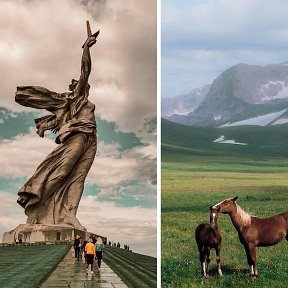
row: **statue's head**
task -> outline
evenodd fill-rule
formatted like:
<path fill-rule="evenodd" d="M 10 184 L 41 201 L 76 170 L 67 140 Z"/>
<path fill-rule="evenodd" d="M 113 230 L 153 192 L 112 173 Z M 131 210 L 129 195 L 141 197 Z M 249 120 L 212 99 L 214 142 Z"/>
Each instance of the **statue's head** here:
<path fill-rule="evenodd" d="M 69 85 L 69 91 L 74 91 L 76 87 L 79 82 L 78 80 L 72 79 L 70 84 Z M 90 88 L 90 86 L 87 82 L 86 89 L 87 93 L 88 92 Z"/>
<path fill-rule="evenodd" d="M 71 82 L 71 84 L 69 84 L 69 91 L 74 91 L 79 81 L 74 79 L 72 79 Z"/>

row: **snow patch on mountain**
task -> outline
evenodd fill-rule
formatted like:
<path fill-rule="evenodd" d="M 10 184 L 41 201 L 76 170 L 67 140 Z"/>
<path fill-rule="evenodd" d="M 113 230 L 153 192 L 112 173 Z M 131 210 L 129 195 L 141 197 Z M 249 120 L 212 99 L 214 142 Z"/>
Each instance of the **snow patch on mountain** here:
<path fill-rule="evenodd" d="M 261 86 L 259 90 L 264 95 L 260 99 L 261 102 L 274 100 L 276 99 L 280 99 L 287 98 L 288 96 L 288 87 L 285 81 L 267 81 L 269 82 Z"/>
<path fill-rule="evenodd" d="M 218 114 L 214 115 L 213 119 L 216 121 L 220 121 L 222 119 L 222 115 L 221 114 Z"/>
<path fill-rule="evenodd" d="M 248 145 L 247 143 L 243 143 L 237 142 L 233 139 L 234 140 L 225 140 L 225 136 L 223 135 L 221 135 L 221 136 L 213 141 L 214 143 L 225 144 L 243 145 Z"/>
<path fill-rule="evenodd" d="M 222 141 L 224 141 L 225 138 L 224 135 L 221 135 L 221 136 L 213 141 L 214 143 L 218 143 Z"/>
<path fill-rule="evenodd" d="M 187 115 L 191 112 L 190 111 L 186 111 L 184 107 L 181 107 L 177 109 L 174 109 L 171 115 L 175 114 L 180 115 Z"/>
<path fill-rule="evenodd" d="M 267 114 L 243 120 L 231 123 L 227 123 L 223 125 L 219 126 L 222 127 L 242 126 L 244 125 L 252 125 L 265 126 L 277 119 L 279 117 L 287 111 L 287 109 L 285 109 L 280 111 Z"/>
<path fill-rule="evenodd" d="M 235 140 L 225 140 L 218 143 L 223 144 L 228 144 L 243 145 L 249 145 L 246 143 L 235 142 Z"/>
<path fill-rule="evenodd" d="M 272 125 L 279 125 L 283 124 L 288 123 L 288 118 L 281 118 L 272 123 Z"/>

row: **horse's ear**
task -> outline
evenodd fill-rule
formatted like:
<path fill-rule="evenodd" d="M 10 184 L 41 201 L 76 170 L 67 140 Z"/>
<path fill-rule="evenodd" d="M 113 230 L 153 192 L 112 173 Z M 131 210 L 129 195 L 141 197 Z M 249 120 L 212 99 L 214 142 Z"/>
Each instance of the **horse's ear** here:
<path fill-rule="evenodd" d="M 238 196 L 237 196 L 233 198 L 234 203 L 237 199 L 238 197 Z"/>
<path fill-rule="evenodd" d="M 220 212 L 220 205 L 217 209 L 217 212 Z"/>
<path fill-rule="evenodd" d="M 210 212 L 212 210 L 212 206 L 210 206 Z"/>

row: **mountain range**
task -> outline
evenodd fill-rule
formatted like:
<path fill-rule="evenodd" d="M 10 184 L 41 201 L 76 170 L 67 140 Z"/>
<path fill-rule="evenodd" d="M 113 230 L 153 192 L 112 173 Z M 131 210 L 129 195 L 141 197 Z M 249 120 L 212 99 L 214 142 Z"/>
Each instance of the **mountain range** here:
<path fill-rule="evenodd" d="M 161 116 L 164 118 L 168 118 L 175 114 L 178 115 L 187 115 L 197 109 L 200 104 L 204 99 L 209 90 L 211 85 L 209 84 L 208 84 L 200 88 L 193 89 L 191 92 L 177 96 L 169 98 L 163 98 L 161 104 Z"/>
<path fill-rule="evenodd" d="M 169 101 L 162 99 L 162 117 L 174 122 L 197 127 L 223 127 L 250 125 L 266 126 L 287 123 L 288 121 L 288 63 L 272 64 L 265 66 L 242 64 L 238 64 L 226 70 L 215 79 L 211 85 L 204 86 L 205 88 L 196 89 L 188 94 L 176 97 Z M 166 109 L 170 102 L 170 110 Z M 194 99 L 194 103 L 188 96 Z"/>

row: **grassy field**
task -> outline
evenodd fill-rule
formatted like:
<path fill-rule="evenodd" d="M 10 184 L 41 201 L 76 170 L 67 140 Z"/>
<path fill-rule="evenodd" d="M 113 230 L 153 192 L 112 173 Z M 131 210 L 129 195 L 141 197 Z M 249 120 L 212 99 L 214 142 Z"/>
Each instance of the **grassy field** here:
<path fill-rule="evenodd" d="M 67 253 L 71 245 L 46 245 L 32 246 L 16 245 L 18 246 L 4 247 L 0 247 L 0 287 L 7 288 L 36 288 L 41 287 L 41 284 L 47 279 L 50 274 Z"/>
<path fill-rule="evenodd" d="M 214 250 L 212 250 L 212 260 L 210 266 L 210 278 L 206 280 L 201 278 L 199 256 L 194 237 L 195 228 L 201 223 L 209 222 L 209 206 L 226 198 L 239 196 L 237 202 L 244 210 L 250 214 L 263 217 L 287 211 L 288 195 L 288 158 L 275 155 L 264 156 L 256 153 L 256 157 L 242 153 L 229 153 L 225 155 L 224 150 L 214 155 L 210 153 L 195 152 L 195 147 L 162 144 L 162 179 L 161 204 L 162 208 L 161 225 L 162 257 L 161 261 L 162 287 L 270 287 L 286 287 L 288 268 L 287 263 L 288 247 L 286 239 L 276 246 L 257 249 L 257 263 L 260 276 L 254 281 L 249 276 L 249 270 L 243 245 L 239 242 L 237 233 L 228 215 L 221 214 L 218 221 L 222 235 L 222 249 L 221 253 L 223 277 L 217 275 Z"/>

